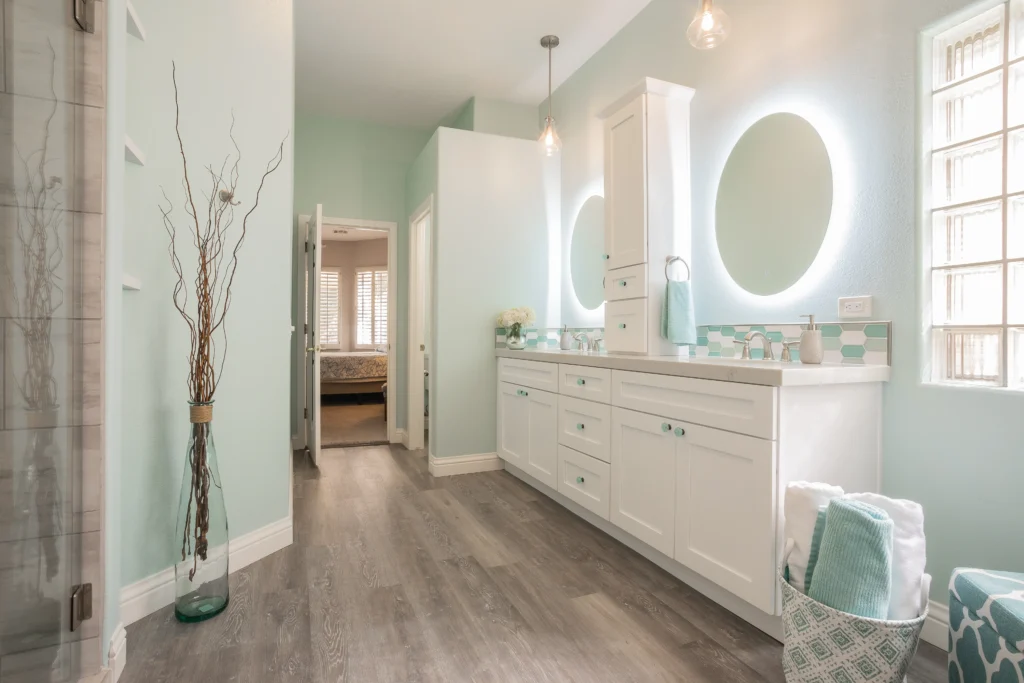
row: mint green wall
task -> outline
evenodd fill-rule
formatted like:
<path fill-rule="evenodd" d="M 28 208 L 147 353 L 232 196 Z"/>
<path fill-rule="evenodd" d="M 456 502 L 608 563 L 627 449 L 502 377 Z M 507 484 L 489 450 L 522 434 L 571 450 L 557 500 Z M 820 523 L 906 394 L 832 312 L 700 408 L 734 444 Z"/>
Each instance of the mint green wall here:
<path fill-rule="evenodd" d="M 554 93 L 554 111 L 562 136 L 562 219 L 569 226 L 586 197 L 601 190 L 601 125 L 594 116 L 645 75 L 696 88 L 692 109 L 693 273 L 698 323 L 795 320 L 806 312 L 834 318 L 839 295 L 874 294 L 876 318 L 894 321 L 893 378 L 884 391 L 883 491 L 889 495 L 917 500 L 924 504 L 933 599 L 945 603 L 948 578 L 955 565 L 975 565 L 998 569 L 1024 569 L 1024 545 L 1020 541 L 1024 393 L 932 387 L 920 383 L 923 355 L 916 198 L 918 33 L 971 3 L 960 0 L 865 0 L 858 2 L 794 0 L 766 3 L 730 3 L 726 8 L 733 18 L 733 36 L 720 48 L 706 53 L 691 49 L 684 35 L 694 7 L 676 0 L 655 0 Z M 725 272 L 716 253 L 713 217 L 718 180 L 730 150 L 746 127 L 767 113 L 787 110 L 808 115 L 825 137 L 835 166 L 837 198 L 845 202 L 826 239 L 833 242 L 813 276 L 784 294 L 760 300 L 738 291 Z"/>
<path fill-rule="evenodd" d="M 202 166 L 219 165 L 231 149 L 227 134 L 233 110 L 236 116 L 235 135 L 243 154 L 238 197 L 244 207 L 251 206 L 261 173 L 287 133 L 284 161 L 267 183 L 241 251 L 227 326 L 230 345 L 214 413 L 214 427 L 232 538 L 288 517 L 290 454 L 289 413 L 291 266 L 293 207 L 294 50 L 291 0 L 225 0 L 216 3 L 188 0 L 172 3 L 138 0 L 135 4 L 147 28 L 147 41 L 128 44 L 127 61 L 126 129 L 146 154 L 146 166 L 126 169 L 124 188 L 124 270 L 142 278 L 143 291 L 124 293 L 121 486 L 121 581 L 124 586 L 171 566 L 175 555 L 175 519 L 189 425 L 186 386 L 188 331 L 171 304 L 173 279 L 160 212 L 161 185 L 174 201 L 178 229 L 187 235 L 182 201 L 181 164 L 175 136 L 171 60 L 177 61 L 182 131 L 194 184 L 204 187 Z M 185 267 L 190 269 L 189 239 L 179 239 Z"/>
<path fill-rule="evenodd" d="M 473 131 L 531 140 L 535 140 L 539 138 L 541 132 L 537 121 L 537 110 L 535 106 L 478 97 L 474 98 Z"/>
<path fill-rule="evenodd" d="M 476 98 L 470 98 L 462 109 L 458 113 L 449 127 L 457 129 L 470 131 L 474 130 L 474 123 Z"/>

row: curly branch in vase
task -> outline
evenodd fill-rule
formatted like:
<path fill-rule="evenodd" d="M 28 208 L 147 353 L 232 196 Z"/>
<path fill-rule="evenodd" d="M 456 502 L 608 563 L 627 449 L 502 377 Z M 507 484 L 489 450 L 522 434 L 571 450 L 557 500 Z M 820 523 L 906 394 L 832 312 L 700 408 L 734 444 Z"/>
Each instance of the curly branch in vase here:
<path fill-rule="evenodd" d="M 242 154 L 234 134 L 235 119 L 233 113 L 228 135 L 233 150 L 218 167 L 209 164 L 203 171 L 202 210 L 197 209 L 196 192 L 200 181 L 193 181 L 181 131 L 181 111 L 175 64 L 172 71 L 176 117 L 175 129 L 183 170 L 184 209 L 187 219 L 187 230 L 197 258 L 191 290 L 180 255 L 177 239 L 178 229 L 172 217 L 173 205 L 165 190 L 163 194 L 167 204 L 160 209 L 169 239 L 169 256 L 176 280 L 172 295 L 173 304 L 189 330 L 190 342 L 187 382 L 189 399 L 194 404 L 208 404 L 212 402 L 223 371 L 227 348 L 225 321 L 232 301 L 232 292 L 240 251 L 247 235 L 250 219 L 258 207 L 267 178 L 277 170 L 283 161 L 286 136 L 267 165 L 258 185 L 251 208 L 242 216 L 240 228 L 235 229 L 236 208 L 242 203 L 238 196 Z M 193 423 L 190 465 L 192 474 L 186 524 L 182 539 L 182 562 L 194 551 L 190 580 L 194 579 L 199 560 L 205 560 L 209 549 L 208 533 L 210 520 L 209 497 L 210 485 L 219 486 L 212 478 L 208 464 L 206 444 L 209 433 L 209 422 Z"/>

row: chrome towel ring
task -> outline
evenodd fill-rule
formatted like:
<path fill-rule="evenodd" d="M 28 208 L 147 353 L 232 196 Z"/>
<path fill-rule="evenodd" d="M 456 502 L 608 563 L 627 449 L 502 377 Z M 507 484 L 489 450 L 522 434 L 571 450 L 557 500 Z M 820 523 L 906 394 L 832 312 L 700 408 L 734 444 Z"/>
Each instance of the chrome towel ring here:
<path fill-rule="evenodd" d="M 667 280 L 671 281 L 670 270 L 671 265 L 675 262 L 679 262 L 683 264 L 686 269 L 686 276 L 685 280 L 691 280 L 691 273 L 689 265 L 682 257 L 674 256 L 670 256 L 666 258 L 665 275 Z"/>

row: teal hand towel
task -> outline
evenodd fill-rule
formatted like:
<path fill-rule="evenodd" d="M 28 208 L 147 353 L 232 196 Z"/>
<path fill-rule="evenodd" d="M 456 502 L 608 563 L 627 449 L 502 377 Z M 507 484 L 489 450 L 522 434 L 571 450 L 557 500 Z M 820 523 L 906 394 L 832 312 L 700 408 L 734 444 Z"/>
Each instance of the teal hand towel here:
<path fill-rule="evenodd" d="M 690 281 L 673 281 L 669 280 L 665 296 L 662 317 L 661 335 L 672 344 L 681 345 L 697 345 L 697 335 L 693 299 Z"/>
<path fill-rule="evenodd" d="M 893 538 L 894 525 L 888 514 L 879 508 L 859 501 L 836 499 L 829 503 L 817 561 L 808 595 L 813 599 L 837 610 L 866 618 L 885 619 L 888 613 L 891 585 Z"/>
<path fill-rule="evenodd" d="M 827 520 L 827 507 L 823 506 L 819 509 L 812 535 L 805 578 L 805 584 L 807 592 L 809 592 L 813 577 L 820 553 L 820 546 Z"/>

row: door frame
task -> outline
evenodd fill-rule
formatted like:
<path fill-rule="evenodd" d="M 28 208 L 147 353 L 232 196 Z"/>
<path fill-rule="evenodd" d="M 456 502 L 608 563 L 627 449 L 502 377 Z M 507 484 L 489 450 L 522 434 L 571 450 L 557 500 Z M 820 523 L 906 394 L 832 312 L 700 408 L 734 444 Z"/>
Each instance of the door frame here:
<path fill-rule="evenodd" d="M 340 218 L 322 216 L 323 226 L 373 229 L 387 232 L 388 246 L 388 360 L 387 433 L 389 443 L 399 443 L 396 420 L 397 399 L 396 390 L 398 345 L 396 339 L 398 277 L 398 226 L 397 222 Z M 298 434 L 293 436 L 293 450 L 298 450 L 306 447 L 305 420 L 304 416 L 306 389 L 304 367 L 305 362 L 306 334 L 297 327 L 300 323 L 297 319 L 295 324 L 297 339 L 295 365 L 298 381 L 296 407 Z M 297 269 L 295 285 L 297 310 L 301 312 L 306 305 L 305 278 L 305 259 L 296 258 L 303 266 Z M 299 214 L 296 235 L 296 254 L 303 254 L 310 214 Z"/>
<path fill-rule="evenodd" d="M 409 217 L 410 252 L 409 261 L 409 306 L 407 360 L 407 426 L 403 443 L 410 451 L 424 448 L 424 432 L 426 427 L 423 417 L 425 408 L 423 391 L 414 391 L 413 388 L 422 384 L 424 373 L 429 370 L 423 362 L 413 360 L 423 358 L 419 347 L 429 342 L 423 335 L 425 325 L 420 323 L 433 313 L 424 309 L 425 304 L 422 285 L 424 278 L 432 278 L 432 259 L 433 239 L 429 238 L 425 242 L 431 246 L 430 260 L 426 264 L 425 272 L 421 272 L 421 253 L 425 245 L 417 226 L 426 216 L 430 218 L 429 229 L 432 235 L 435 220 L 433 192 L 431 193 Z M 428 382 L 430 386 L 429 397 L 434 397 L 432 373 Z"/>

